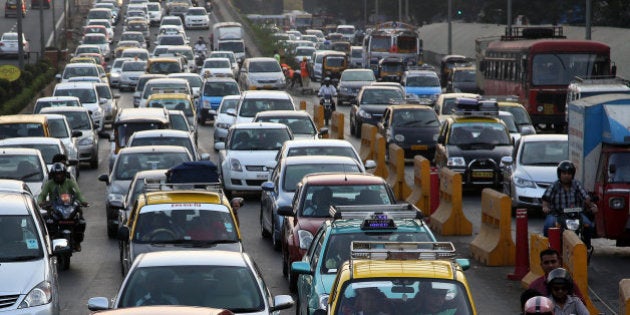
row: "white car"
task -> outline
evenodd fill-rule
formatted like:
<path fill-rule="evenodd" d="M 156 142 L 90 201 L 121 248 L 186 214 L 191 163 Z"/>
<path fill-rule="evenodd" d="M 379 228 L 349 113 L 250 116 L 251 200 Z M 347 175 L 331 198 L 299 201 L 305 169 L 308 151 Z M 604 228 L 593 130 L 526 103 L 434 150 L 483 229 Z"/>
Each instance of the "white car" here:
<path fill-rule="evenodd" d="M 229 108 L 235 110 L 237 106 L 240 99 L 240 95 L 225 95 L 220 104 L 215 117 L 214 128 L 214 142 L 224 142 L 227 136 L 228 130 L 232 124 L 234 124 L 235 117 L 230 115 L 227 112 Z"/>
<path fill-rule="evenodd" d="M 129 139 L 127 147 L 165 145 L 181 146 L 187 149 L 195 161 L 209 158 L 209 154 L 201 154 L 198 150 L 192 135 L 187 131 L 168 129 L 157 129 L 155 130 L 145 130 L 134 132 L 132 136 Z"/>
<path fill-rule="evenodd" d="M 121 70 L 123 62 L 134 60 L 130 58 L 116 58 L 112 63 L 110 68 L 109 71 L 109 80 L 110 86 L 114 88 L 118 88 L 120 82 L 120 78 Z"/>
<path fill-rule="evenodd" d="M 64 115 L 47 113 L 47 109 L 40 111 L 40 114 L 46 114 L 48 122 L 48 127 L 51 137 L 61 140 L 65 148 L 68 159 L 78 160 L 78 149 L 77 140 L 82 134 L 82 132 L 78 131 L 71 130 L 66 118 Z"/>
<path fill-rule="evenodd" d="M 210 29 L 210 21 L 208 13 L 204 7 L 190 7 L 184 16 L 184 24 L 186 29 L 199 28 L 206 29 Z"/>
<path fill-rule="evenodd" d="M 75 96 L 79 98 L 83 107 L 87 108 L 92 114 L 92 119 L 98 132 L 101 133 L 104 127 L 104 113 L 101 105 L 105 104 L 107 100 L 103 98 L 99 100 L 97 91 L 94 83 L 86 82 L 69 82 L 65 83 L 60 83 L 55 85 L 52 96 Z"/>
<path fill-rule="evenodd" d="M 100 74 L 96 64 L 88 63 L 70 63 L 65 66 L 62 74 L 57 74 L 56 77 L 59 82 L 68 82 L 70 78 L 75 77 L 94 77 L 101 81 Z"/>
<path fill-rule="evenodd" d="M 7 56 L 11 55 L 18 56 L 18 34 L 14 32 L 5 32 L 0 39 L 0 56 Z M 23 51 L 25 58 L 28 58 L 28 54 L 30 51 L 30 45 L 28 41 L 22 33 Z"/>
<path fill-rule="evenodd" d="M 17 138 L 8 138 L 0 141 L 0 148 L 26 148 L 37 149 L 41 154 L 48 170 L 53 166 L 53 159 L 55 155 L 60 154 L 68 155 L 64 145 L 60 139 L 49 137 L 21 137 Z M 75 178 L 78 178 L 78 160 L 69 157 L 67 170 L 69 174 Z"/>
<path fill-rule="evenodd" d="M 243 60 L 238 60 L 236 57 L 235 53 L 231 51 L 217 51 L 219 50 L 210 52 L 207 58 L 215 58 L 219 57 L 223 58 L 227 58 L 229 59 L 232 66 L 233 73 L 235 78 L 238 76 L 239 68 L 239 63 Z"/>
<path fill-rule="evenodd" d="M 511 156 L 504 156 L 501 161 L 501 168 L 503 175 L 503 193 L 511 196 L 513 208 L 524 207 L 531 209 L 539 209 L 542 205 L 541 198 L 548 186 L 558 179 L 556 170 L 559 162 L 569 158 L 568 151 L 568 135 L 542 134 L 540 135 L 523 135 L 514 150 L 515 150 L 514 158 Z"/>
<path fill-rule="evenodd" d="M 163 26 L 168 25 L 170 25 L 178 27 L 183 33 L 184 31 L 184 25 L 180 17 L 174 16 L 165 16 L 161 19 L 160 26 L 160 30 Z"/>
<path fill-rule="evenodd" d="M 179 78 L 186 79 L 188 82 L 195 98 L 199 96 L 200 94 L 200 90 L 203 83 L 201 76 L 195 73 L 172 73 L 167 75 L 167 77 L 172 78 Z"/>
<path fill-rule="evenodd" d="M 290 140 L 294 137 L 286 125 L 275 123 L 240 123 L 230 127 L 226 141 L 215 143 L 215 149 L 220 151 L 220 172 L 226 192 L 237 191 L 260 191 L 262 183 L 267 180 L 269 173 L 266 165 L 275 161 L 276 154 L 286 140 Z"/>
<path fill-rule="evenodd" d="M 254 117 L 254 122 L 268 122 L 281 123 L 287 125 L 293 133 L 295 139 L 319 139 L 322 133 L 327 133 L 328 129 L 322 127 L 322 131 L 318 131 L 313 120 L 310 115 L 310 114 L 305 111 L 281 110 L 272 110 L 260 112 Z"/>
<path fill-rule="evenodd" d="M 135 60 L 131 59 L 123 63 L 120 72 L 120 77 L 119 90 L 123 91 L 126 90 L 133 90 L 137 84 L 139 77 L 145 73 L 146 69 L 147 61 L 141 60 Z"/>
<path fill-rule="evenodd" d="M 157 35 L 185 35 L 185 32 L 182 27 L 175 25 L 170 24 L 166 24 L 161 26 L 160 26 L 158 30 Z"/>
<path fill-rule="evenodd" d="M 368 160 L 363 164 L 359 154 L 351 143 L 347 140 L 335 139 L 322 139 L 315 141 L 308 139 L 295 139 L 297 140 L 285 141 L 276 158 L 277 162 L 289 156 L 314 155 L 323 155 L 344 156 L 352 158 L 358 161 L 362 168 L 362 172 L 365 172 L 365 169 L 372 169 L 376 167 L 376 162 L 372 160 Z"/>
<path fill-rule="evenodd" d="M 112 25 L 110 20 L 104 19 L 90 19 L 92 20 L 88 20 L 86 26 L 93 25 L 101 25 L 105 26 L 108 34 L 109 38 L 114 38 L 114 29 Z"/>
<path fill-rule="evenodd" d="M 159 2 L 149 2 L 148 4 L 147 2 L 147 7 L 150 18 L 150 24 L 153 25 L 158 25 L 163 15 L 163 10 Z"/>
<path fill-rule="evenodd" d="M 48 179 L 48 171 L 47 166 L 39 150 L 28 148 L 2 148 L 0 151 L 0 160 L 4 161 L 0 169 L 0 179 L 12 179 L 24 181 L 36 199 L 41 192 L 44 184 Z"/>
<path fill-rule="evenodd" d="M 206 77 L 227 77 L 234 78 L 232 70 L 231 64 L 228 58 L 206 58 L 200 70 L 200 75 Z"/>
<path fill-rule="evenodd" d="M 272 296 L 258 268 L 247 253 L 218 250 L 180 250 L 175 253 L 164 251 L 145 253 L 136 258 L 111 305 L 107 297 L 89 298 L 87 307 L 93 311 L 111 308 L 123 308 L 136 306 L 162 304 L 171 304 L 209 307 L 227 309 L 230 313 L 259 315 L 266 314 L 277 314 L 281 310 L 292 307 L 294 303 L 293 298 L 289 295 Z M 166 300 L 151 299 L 146 296 L 162 297 Z"/>
<path fill-rule="evenodd" d="M 252 122 L 256 114 L 263 111 L 272 110 L 297 110 L 293 98 L 285 91 L 266 91 L 244 91 L 235 112 L 230 111 L 229 109 L 228 114 L 236 116 L 235 123 Z"/>

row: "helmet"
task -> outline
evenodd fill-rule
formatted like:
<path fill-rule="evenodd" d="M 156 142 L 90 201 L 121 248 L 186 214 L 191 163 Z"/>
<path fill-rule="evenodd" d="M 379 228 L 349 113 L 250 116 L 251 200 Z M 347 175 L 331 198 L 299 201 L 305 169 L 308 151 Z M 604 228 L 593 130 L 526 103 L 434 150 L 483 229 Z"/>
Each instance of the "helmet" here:
<path fill-rule="evenodd" d="M 523 312 L 527 315 L 532 314 L 553 314 L 554 304 L 549 298 L 541 296 L 536 296 L 526 301 Z"/>
<path fill-rule="evenodd" d="M 563 284 L 568 286 L 569 290 L 571 290 L 573 286 L 573 282 L 570 274 L 566 269 L 562 268 L 556 268 L 549 273 L 547 277 L 547 285 L 559 284 Z"/>
<path fill-rule="evenodd" d="M 52 165 L 50 172 L 51 175 L 53 175 L 61 173 L 65 174 L 66 172 L 66 167 L 63 163 L 57 162 Z"/>
<path fill-rule="evenodd" d="M 566 172 L 570 173 L 574 178 L 576 170 L 575 166 L 572 162 L 568 160 L 564 160 L 559 163 L 557 169 L 557 175 L 559 180 L 561 172 Z"/>
<path fill-rule="evenodd" d="M 329 83 L 331 81 L 330 77 L 325 77 L 323 81 L 323 83 Z"/>

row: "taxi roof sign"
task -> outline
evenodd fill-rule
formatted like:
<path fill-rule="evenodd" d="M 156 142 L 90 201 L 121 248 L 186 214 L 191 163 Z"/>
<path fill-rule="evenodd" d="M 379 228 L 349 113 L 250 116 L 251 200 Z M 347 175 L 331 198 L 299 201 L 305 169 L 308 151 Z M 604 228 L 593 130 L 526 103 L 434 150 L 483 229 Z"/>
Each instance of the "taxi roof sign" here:
<path fill-rule="evenodd" d="M 220 182 L 201 182 L 179 183 L 173 183 L 164 181 L 164 179 L 154 179 L 144 178 L 144 192 L 165 191 L 190 190 L 198 190 L 218 193 L 223 196 L 223 191 L 222 186 Z"/>
<path fill-rule="evenodd" d="M 377 214 L 386 215 L 388 219 L 422 219 L 422 212 L 414 205 L 407 203 L 401 203 L 403 204 L 380 205 L 330 205 L 329 213 L 333 219 L 374 219 Z"/>
<path fill-rule="evenodd" d="M 480 100 L 476 98 L 470 98 L 462 97 L 460 98 L 456 98 L 455 105 L 455 115 L 460 116 L 498 116 L 498 110 L 499 112 L 498 104 L 496 100 Z"/>
<path fill-rule="evenodd" d="M 351 244 L 351 251 L 350 260 L 360 259 L 377 260 L 438 260 L 451 259 L 455 257 L 455 247 L 452 242 L 387 242 L 365 241 L 353 241 Z"/>

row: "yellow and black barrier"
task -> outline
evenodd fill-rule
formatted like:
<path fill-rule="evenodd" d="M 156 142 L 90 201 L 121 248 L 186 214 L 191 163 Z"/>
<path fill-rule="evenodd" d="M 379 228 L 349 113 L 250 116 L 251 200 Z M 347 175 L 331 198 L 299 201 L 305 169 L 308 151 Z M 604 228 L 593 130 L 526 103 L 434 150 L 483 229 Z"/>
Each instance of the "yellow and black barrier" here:
<path fill-rule="evenodd" d="M 344 139 L 344 115 L 342 112 L 334 111 L 332 114 L 331 120 L 330 122 L 331 126 L 330 131 L 330 137 L 328 138 L 335 139 Z"/>
<path fill-rule="evenodd" d="M 619 283 L 619 310 L 618 314 L 621 315 L 630 315 L 630 279 L 622 279 Z"/>
<path fill-rule="evenodd" d="M 307 106 L 305 105 L 307 105 L 305 100 L 301 100 L 303 101 L 300 101 L 300 107 L 299 105 L 300 110 L 305 111 L 306 111 Z"/>
<path fill-rule="evenodd" d="M 472 235 L 472 224 L 464 215 L 462 207 L 462 179 L 461 174 L 453 171 L 447 168 L 441 168 L 439 172 L 440 182 L 440 191 L 439 195 L 440 201 L 439 207 L 436 210 L 430 217 L 430 226 L 432 230 L 441 235 Z"/>
<path fill-rule="evenodd" d="M 430 213 L 431 199 L 431 185 L 430 176 L 431 170 L 430 161 L 421 155 L 416 155 L 414 158 L 414 182 L 410 194 L 405 201 L 416 206 L 416 207 L 422 211 L 424 216 L 428 217 L 432 214 Z"/>
<path fill-rule="evenodd" d="M 376 163 L 376 167 L 374 170 L 373 174 L 380 177 L 384 179 L 388 179 L 388 172 L 387 165 L 385 159 L 386 142 L 385 138 L 381 135 L 377 133 L 375 137 L 374 145 L 373 149 L 374 155 L 373 157 Z"/>
<path fill-rule="evenodd" d="M 599 314 L 598 310 L 594 305 L 589 296 L 588 283 L 587 258 L 587 249 L 585 244 L 581 240 L 573 231 L 565 230 L 562 235 L 562 246 L 563 264 L 565 267 L 571 274 L 575 283 L 579 288 L 583 295 L 585 304 L 588 309 L 590 314 Z"/>
<path fill-rule="evenodd" d="M 367 123 L 363 123 L 361 127 L 361 141 L 359 153 L 361 159 L 364 163 L 368 160 L 375 160 L 374 155 L 373 146 L 374 148 L 373 142 L 374 144 L 376 134 L 378 131 L 377 127 L 373 125 Z"/>
<path fill-rule="evenodd" d="M 401 147 L 396 144 L 390 144 L 388 149 L 389 153 L 388 169 L 389 175 L 386 180 L 393 190 L 396 200 L 401 201 L 406 199 L 411 193 L 411 189 L 406 182 L 404 174 L 405 168 L 404 151 Z"/>
<path fill-rule="evenodd" d="M 481 226 L 480 231 L 476 238 L 470 243 L 472 256 L 479 261 L 488 266 L 509 266 L 515 264 L 515 259 L 516 247 L 511 234 L 511 200 L 509 196 L 486 187 L 482 192 Z"/>
<path fill-rule="evenodd" d="M 314 104 L 312 117 L 315 124 L 318 130 L 324 127 L 325 122 L 324 121 L 324 108 L 322 105 L 318 104 Z"/>
<path fill-rule="evenodd" d="M 529 253 L 529 266 L 530 270 L 521 280 L 521 284 L 524 288 L 528 288 L 530 284 L 538 278 L 544 275 L 544 271 L 542 270 L 540 258 L 540 253 L 545 250 L 550 248 L 549 239 L 543 235 L 539 234 L 532 233 L 530 236 L 530 240 L 529 244 L 530 248 Z"/>

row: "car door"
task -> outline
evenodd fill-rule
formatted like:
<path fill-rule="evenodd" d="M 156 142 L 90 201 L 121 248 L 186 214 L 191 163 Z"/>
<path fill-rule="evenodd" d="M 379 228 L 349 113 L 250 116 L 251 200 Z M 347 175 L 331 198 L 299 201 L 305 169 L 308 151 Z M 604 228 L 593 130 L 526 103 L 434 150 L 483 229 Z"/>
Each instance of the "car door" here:
<path fill-rule="evenodd" d="M 279 170 L 281 167 L 279 163 L 271 173 L 269 181 L 271 181 L 274 185 L 273 191 L 262 190 L 261 203 L 264 209 L 261 209 L 262 215 L 262 221 L 263 229 L 271 231 L 275 202 L 278 197 L 279 181 Z"/>
<path fill-rule="evenodd" d="M 299 314 L 309 314 L 308 309 L 310 300 L 314 293 L 314 283 L 318 280 L 314 278 L 318 275 L 319 262 L 323 251 L 322 246 L 324 239 L 326 229 L 323 224 L 318 231 L 302 261 L 308 262 L 311 267 L 312 274 L 305 274 L 299 275 L 297 282 L 298 302 L 298 310 Z"/>

